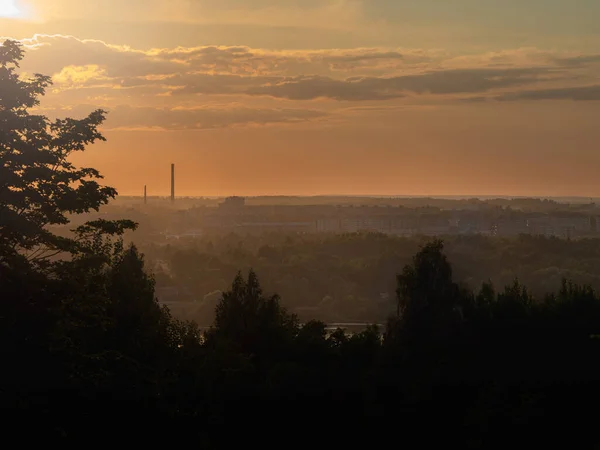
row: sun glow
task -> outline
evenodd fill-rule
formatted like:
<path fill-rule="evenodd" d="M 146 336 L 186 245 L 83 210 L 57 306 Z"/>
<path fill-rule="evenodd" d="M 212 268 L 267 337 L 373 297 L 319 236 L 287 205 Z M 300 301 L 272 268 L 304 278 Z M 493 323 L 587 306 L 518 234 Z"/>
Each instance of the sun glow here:
<path fill-rule="evenodd" d="M 17 17 L 20 15 L 20 11 L 16 4 L 15 5 L 15 0 L 0 0 L 0 17 Z"/>

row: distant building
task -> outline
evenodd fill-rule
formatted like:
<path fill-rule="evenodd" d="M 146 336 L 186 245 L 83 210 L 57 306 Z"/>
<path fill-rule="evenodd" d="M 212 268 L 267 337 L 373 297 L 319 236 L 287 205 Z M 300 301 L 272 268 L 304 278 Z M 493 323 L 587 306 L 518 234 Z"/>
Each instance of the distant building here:
<path fill-rule="evenodd" d="M 590 217 L 550 217 L 529 218 L 528 223 L 529 233 L 536 235 L 541 235 L 549 237 L 556 237 L 569 239 L 593 231 L 593 224 Z"/>
<path fill-rule="evenodd" d="M 380 215 L 367 211 L 365 215 L 358 213 L 348 217 L 326 218 L 321 218 L 316 220 L 316 232 L 339 233 L 372 232 L 390 234 L 402 236 L 417 234 L 420 230 L 418 218 L 411 218 L 404 215 L 394 215 L 390 214 Z M 442 226 L 445 232 L 448 228 L 447 223 Z"/>
<path fill-rule="evenodd" d="M 492 227 L 492 234 L 498 236 L 512 236 L 529 233 L 531 231 L 528 225 L 528 220 L 521 218 L 517 218 L 513 219 L 501 219 L 496 222 Z"/>
<path fill-rule="evenodd" d="M 222 203 L 219 204 L 219 208 L 229 210 L 236 210 L 244 208 L 245 204 L 245 199 L 246 198 L 242 197 L 232 196 L 234 197 L 229 197 L 225 199 Z"/>

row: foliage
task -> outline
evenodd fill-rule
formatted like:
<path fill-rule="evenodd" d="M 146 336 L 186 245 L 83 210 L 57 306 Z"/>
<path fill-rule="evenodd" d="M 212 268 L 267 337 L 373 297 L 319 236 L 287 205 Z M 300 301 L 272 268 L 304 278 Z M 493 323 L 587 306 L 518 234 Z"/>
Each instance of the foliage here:
<path fill-rule="evenodd" d="M 83 120 L 61 119 L 53 121 L 31 112 L 51 82 L 49 77 L 37 75 L 25 80 L 16 71 L 24 54 L 20 44 L 7 40 L 0 48 L 0 284 L 2 291 L 0 306 L 0 350 L 5 368 L 0 377 L 0 403 L 16 412 L 38 410 L 42 416 L 51 414 L 49 405 L 57 401 L 74 402 L 96 398 L 109 392 L 127 399 L 155 399 L 160 393 L 156 383 L 165 378 L 168 368 L 179 350 L 199 344 L 193 325 L 174 321 L 167 310 L 159 306 L 154 294 L 154 280 L 145 272 L 143 258 L 134 246 L 124 249 L 122 237 L 127 230 L 135 229 L 136 224 L 128 220 L 95 220 L 79 225 L 67 236 L 55 234 L 49 226 L 69 224 L 70 215 L 96 210 L 117 195 L 115 189 L 97 183 L 103 177 L 93 168 L 76 168 L 69 159 L 73 152 L 84 151 L 87 145 L 104 139 L 98 130 L 104 119 L 104 111 L 95 111 Z"/>
<path fill-rule="evenodd" d="M 421 237 L 409 238 L 369 234 L 335 235 L 289 235 L 268 233 L 258 236 L 229 235 L 218 237 L 206 237 L 188 242 L 149 243 L 136 237 L 136 241 L 147 256 L 149 262 L 163 261 L 157 270 L 157 287 L 176 287 L 179 291 L 178 300 L 199 302 L 207 293 L 226 290 L 240 268 L 246 271 L 252 266 L 265 286 L 280 294 L 284 306 L 304 321 L 314 318 L 331 323 L 385 323 L 389 314 L 397 313 L 396 275 L 403 267 L 412 263 L 412 258 L 429 240 Z M 491 282 L 500 289 L 517 279 L 528 288 L 529 293 L 540 300 L 546 294 L 560 290 L 563 277 L 600 291 L 600 239 L 570 240 L 527 236 L 506 238 L 478 236 L 452 236 L 444 238 L 444 252 L 452 263 L 452 276 L 455 284 L 477 292 L 483 283 Z M 200 305 L 192 318 L 205 327 L 215 318 L 213 305 Z M 142 220 L 141 228 L 146 226 Z"/>
<path fill-rule="evenodd" d="M 6 41 L 0 48 L 0 264 L 16 264 L 15 259 L 23 258 L 30 262 L 40 264 L 63 252 L 74 254 L 81 250 L 81 242 L 76 238 L 63 237 L 51 232 L 47 226 L 69 224 L 68 214 L 78 214 L 98 209 L 117 195 L 114 189 L 97 183 L 103 177 L 94 168 L 78 168 L 68 158 L 75 152 L 84 151 L 87 145 L 104 139 L 98 128 L 105 119 L 105 112 L 101 110 L 94 111 L 88 117 L 79 120 L 70 118 L 51 121 L 46 116 L 31 114 L 30 109 L 39 105 L 39 99 L 51 83 L 50 77 L 37 74 L 29 79 L 24 79 L 16 71 L 24 55 L 23 49 L 18 42 Z M 126 229 L 135 228 L 133 222 L 122 221 L 117 227 L 106 223 L 94 223 L 79 231 L 85 233 L 96 227 L 103 233 L 120 234 Z"/>
<path fill-rule="evenodd" d="M 455 307 L 458 295 L 458 286 L 452 282 L 452 269 L 443 252 L 443 242 L 435 241 L 424 246 L 413 258 L 413 264 L 405 266 L 403 273 L 397 276 L 398 315 L 419 314 L 419 310 L 435 310 L 451 308 Z"/>
<path fill-rule="evenodd" d="M 239 272 L 229 291 L 222 294 L 222 298 L 216 309 L 216 316 L 213 329 L 209 331 L 207 340 L 220 339 L 230 342 L 238 352 L 259 357 L 274 357 L 280 348 L 284 348 L 287 342 L 291 341 L 297 333 L 298 322 L 296 317 L 287 313 L 285 309 L 281 307 L 278 295 L 265 297 L 255 272 L 250 271 L 246 281 Z"/>

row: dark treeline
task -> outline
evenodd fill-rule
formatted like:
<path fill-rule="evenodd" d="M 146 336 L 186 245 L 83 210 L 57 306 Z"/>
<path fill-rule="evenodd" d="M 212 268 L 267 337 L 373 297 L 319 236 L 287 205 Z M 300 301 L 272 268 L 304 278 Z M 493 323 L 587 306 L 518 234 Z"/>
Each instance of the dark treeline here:
<path fill-rule="evenodd" d="M 217 304 L 212 329 L 202 334 L 195 324 L 176 320 L 155 300 L 154 281 L 145 271 L 143 255 L 133 246 L 123 246 L 123 233 L 136 227 L 134 222 L 97 220 L 78 226 L 71 238 L 50 233 L 47 226 L 68 223 L 67 215 L 95 210 L 116 196 L 114 189 L 99 184 L 101 177 L 94 169 L 74 167 L 68 156 L 103 137 L 97 130 L 105 116 L 100 110 L 81 120 L 70 119 L 53 121 L 28 113 L 51 80 L 40 75 L 23 81 L 15 71 L 23 52 L 17 44 L 7 41 L 0 49 L 0 257 L 0 356 L 0 402 L 6 439 L 23 444 L 58 441 L 93 446 L 105 440 L 112 446 L 190 443 L 201 448 L 326 446 L 439 445 L 479 448 L 550 444 L 584 448 L 597 444 L 595 407 L 599 399 L 600 297 L 593 289 L 564 281 L 557 293 L 536 299 L 518 282 L 496 292 L 490 283 L 475 293 L 456 283 L 441 241 L 424 244 L 396 277 L 396 301 L 384 330 L 371 327 L 359 334 L 347 335 L 342 329 L 328 334 L 324 323 L 313 321 L 302 324 L 282 307 L 278 297 L 265 294 L 255 273 L 239 274 Z"/>
<path fill-rule="evenodd" d="M 2 306 L 2 404 L 8 414 L 43 432 L 44 436 L 84 442 L 108 417 L 113 425 L 102 434 L 136 436 L 143 442 L 173 436 L 191 438 L 210 446 L 225 447 L 236 442 L 276 444 L 283 430 L 296 438 L 331 439 L 339 443 L 351 443 L 360 438 L 382 443 L 398 434 L 426 445 L 437 443 L 459 444 L 473 448 L 497 448 L 517 442 L 581 444 L 595 442 L 594 407 L 599 399 L 599 341 L 594 338 L 600 326 L 600 298 L 592 289 L 566 283 L 559 292 L 536 302 L 522 285 L 514 284 L 497 293 L 491 285 L 484 285 L 476 295 L 452 282 L 452 272 L 438 241 L 425 246 L 398 277 L 398 309 L 382 331 L 372 326 L 360 334 L 348 335 L 342 330 L 327 333 L 323 322 L 312 321 L 302 325 L 281 307 L 278 297 L 264 295 L 255 273 L 237 277 L 218 305 L 214 326 L 202 335 L 193 324 L 175 321 L 154 299 L 151 279 L 143 271 L 143 260 L 134 248 L 120 249 L 100 266 L 86 257 L 68 264 L 68 271 L 51 280 L 37 272 L 3 270 L 2 279 L 4 299 Z M 227 434 L 228 428 L 268 426 L 277 431 L 273 436 Z M 164 422 L 160 428 L 147 428 L 158 420 Z"/>
<path fill-rule="evenodd" d="M 394 306 L 395 275 L 430 238 L 416 237 L 399 237 L 374 233 L 361 233 L 336 235 L 266 233 L 246 236 L 230 234 L 164 243 L 139 242 L 155 275 L 159 295 L 167 288 L 175 288 L 175 300 L 196 302 L 189 317 L 202 325 L 211 325 L 218 296 L 215 291 L 225 291 L 238 270 L 254 269 L 264 284 L 281 295 L 284 306 L 299 315 L 302 320 L 314 318 L 334 323 L 361 322 L 383 323 Z M 453 264 L 456 281 L 476 291 L 482 283 L 490 281 L 497 286 L 509 285 L 516 279 L 526 285 L 533 295 L 540 298 L 559 289 L 564 278 L 600 290 L 600 239 L 569 240 L 525 235 L 501 238 L 476 236 L 444 236 L 445 250 Z M 159 261 L 166 264 L 151 264 Z"/>

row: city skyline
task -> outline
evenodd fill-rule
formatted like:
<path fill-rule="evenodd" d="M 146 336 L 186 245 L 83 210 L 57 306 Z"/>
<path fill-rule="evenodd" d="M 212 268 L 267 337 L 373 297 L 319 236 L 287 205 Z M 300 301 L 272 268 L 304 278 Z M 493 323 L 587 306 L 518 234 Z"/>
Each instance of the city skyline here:
<path fill-rule="evenodd" d="M 51 75 L 54 83 L 37 111 L 52 117 L 81 117 L 99 107 L 109 111 L 103 131 L 108 140 L 75 157 L 75 163 L 96 167 L 122 195 L 140 195 L 145 184 L 149 195 L 170 195 L 168 164 L 177 164 L 177 196 L 335 195 L 480 196 L 600 197 L 600 155 L 597 144 L 600 140 L 600 29 L 596 22 L 600 4 L 587 0 L 510 2 L 460 0 L 456 2 L 375 0 L 245 1 L 109 1 L 93 5 L 71 0 L 0 0 L 0 36 L 22 40 L 27 53 L 21 68 L 27 74 L 38 72 Z"/>

